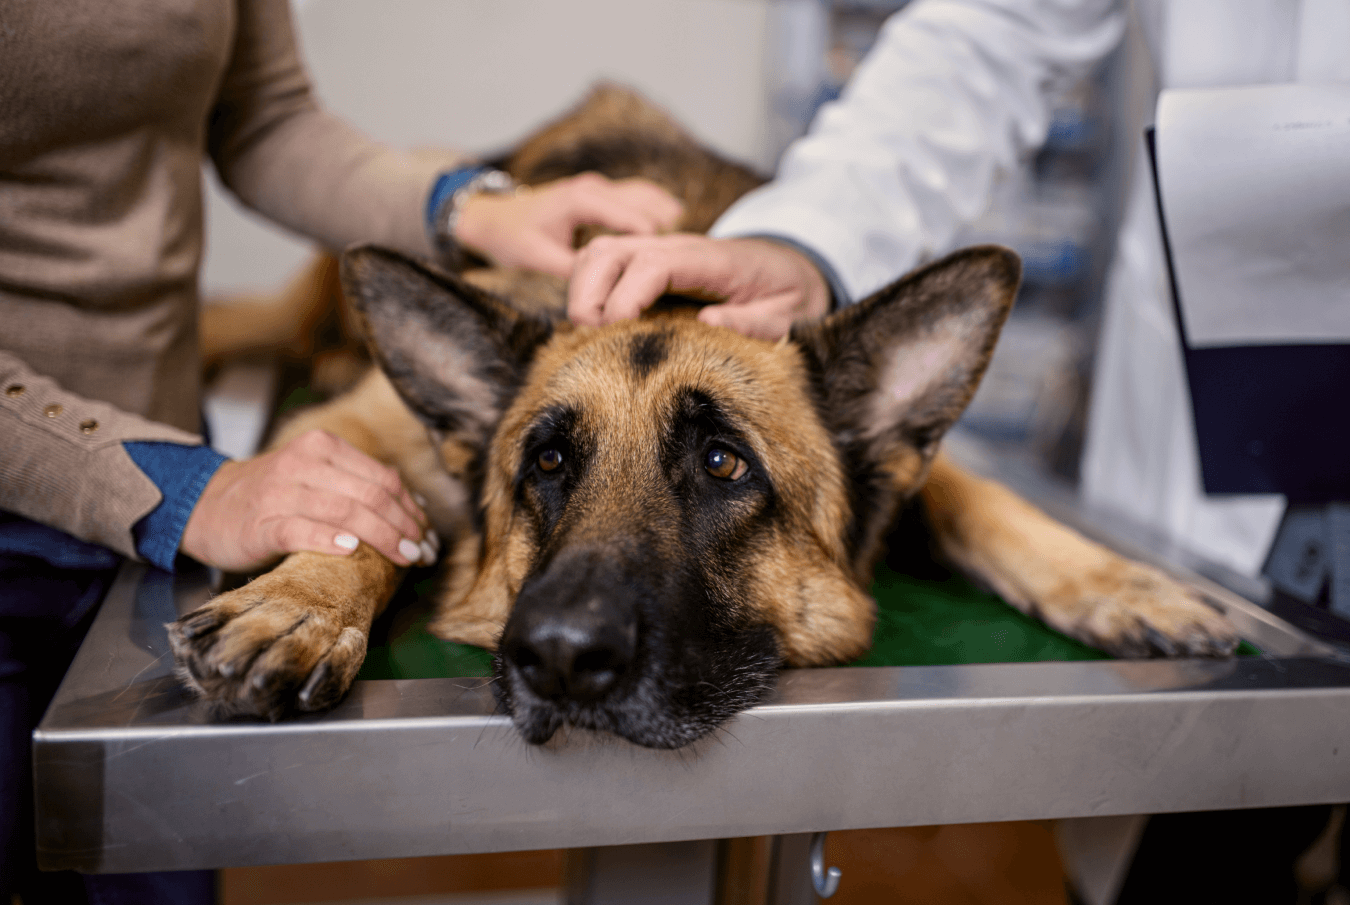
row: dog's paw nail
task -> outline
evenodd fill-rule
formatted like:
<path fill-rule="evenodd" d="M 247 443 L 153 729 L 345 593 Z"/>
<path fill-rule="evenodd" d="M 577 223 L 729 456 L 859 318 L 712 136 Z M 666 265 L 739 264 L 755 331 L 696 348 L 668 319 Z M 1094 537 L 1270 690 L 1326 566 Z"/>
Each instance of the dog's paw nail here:
<path fill-rule="evenodd" d="M 214 613 L 202 613 L 197 615 L 191 615 L 174 623 L 177 631 L 185 640 L 194 640 L 212 632 L 224 621 Z"/>
<path fill-rule="evenodd" d="M 1145 631 L 1148 645 L 1155 652 L 1167 657 L 1175 656 L 1178 652 L 1178 645 L 1164 633 L 1153 627 L 1148 627 Z"/>
<path fill-rule="evenodd" d="M 329 671 L 328 663 L 324 661 L 317 665 L 311 673 L 297 695 L 298 702 L 307 709 L 311 706 L 316 690 L 323 682 Z"/>
<path fill-rule="evenodd" d="M 329 660 L 324 660 L 315 667 L 297 695 L 297 705 L 300 710 L 309 711 L 324 710 L 334 705 L 340 699 L 342 690 L 335 684 L 336 675 Z"/>

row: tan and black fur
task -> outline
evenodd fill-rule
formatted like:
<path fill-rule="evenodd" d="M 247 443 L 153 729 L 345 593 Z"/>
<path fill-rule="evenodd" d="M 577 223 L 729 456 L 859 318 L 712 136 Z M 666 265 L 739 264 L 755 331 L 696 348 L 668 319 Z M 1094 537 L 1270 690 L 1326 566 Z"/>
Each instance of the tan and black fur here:
<path fill-rule="evenodd" d="M 972 397 L 1017 291 L 1020 264 L 1009 250 L 988 246 L 966 249 L 917 270 L 870 298 L 769 344 L 701 324 L 676 304 L 636 322 L 578 329 L 561 316 L 562 285 L 546 278 L 489 270 L 454 275 L 375 247 L 351 251 L 342 260 L 343 280 L 380 364 L 352 392 L 292 423 L 278 440 L 321 426 L 400 470 L 447 542 L 433 628 L 440 636 L 496 649 L 498 698 L 526 740 L 542 744 L 562 725 L 604 730 L 654 748 L 687 745 L 762 698 L 779 668 L 847 662 L 868 648 L 874 615 L 866 589 L 887 533 L 905 504 L 922 505 L 938 551 L 1016 606 L 1076 638 L 1119 655 L 1226 655 L 1237 641 L 1223 617 L 1166 577 L 1085 540 L 995 484 L 958 470 L 939 453 L 940 439 Z M 304 553 L 170 626 L 174 652 L 187 682 L 225 709 L 268 716 L 329 707 L 344 694 L 361 662 L 370 625 L 401 579 L 400 570 L 364 545 L 350 558 Z M 757 178 L 699 148 L 665 117 L 625 90 L 604 88 L 503 162 L 527 184 L 585 170 L 652 177 L 686 200 L 689 227 L 703 228 Z"/>

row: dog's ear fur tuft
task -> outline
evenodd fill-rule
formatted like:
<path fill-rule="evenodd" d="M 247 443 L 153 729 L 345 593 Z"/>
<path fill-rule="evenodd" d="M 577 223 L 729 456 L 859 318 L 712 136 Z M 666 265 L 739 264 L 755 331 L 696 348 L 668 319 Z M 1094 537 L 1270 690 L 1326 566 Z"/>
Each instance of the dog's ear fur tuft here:
<path fill-rule="evenodd" d="M 363 318 L 373 354 L 389 379 L 418 418 L 446 436 L 479 448 L 486 443 L 518 388 L 537 347 L 552 335 L 551 322 L 524 314 L 452 274 L 444 273 L 392 251 L 370 245 L 351 249 L 342 255 L 341 270 L 343 289 Z"/>
<path fill-rule="evenodd" d="M 900 501 L 920 489 L 940 440 L 972 398 L 991 357 L 999 332 L 1011 309 L 1020 279 L 1020 261 L 1014 252 L 996 245 L 966 248 L 915 271 L 863 301 L 815 323 L 793 327 L 792 338 L 802 352 L 815 385 L 821 417 L 832 432 L 853 475 L 855 503 L 853 549 L 868 560 Z"/>

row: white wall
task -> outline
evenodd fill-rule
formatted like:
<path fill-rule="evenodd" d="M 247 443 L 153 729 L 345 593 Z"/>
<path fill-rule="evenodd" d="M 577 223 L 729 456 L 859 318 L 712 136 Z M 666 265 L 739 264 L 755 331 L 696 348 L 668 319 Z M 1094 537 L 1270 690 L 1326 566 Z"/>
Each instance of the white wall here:
<path fill-rule="evenodd" d="M 297 30 L 319 94 L 327 106 L 377 137 L 403 146 L 440 144 L 480 153 L 502 149 L 537 125 L 561 113 L 602 76 L 632 85 L 671 111 L 690 130 L 714 149 L 767 169 L 772 159 L 765 80 L 765 38 L 771 0 L 295 0 Z M 214 184 L 208 195 L 208 244 L 202 284 L 206 295 L 277 287 L 307 257 L 308 246 L 240 212 Z"/>

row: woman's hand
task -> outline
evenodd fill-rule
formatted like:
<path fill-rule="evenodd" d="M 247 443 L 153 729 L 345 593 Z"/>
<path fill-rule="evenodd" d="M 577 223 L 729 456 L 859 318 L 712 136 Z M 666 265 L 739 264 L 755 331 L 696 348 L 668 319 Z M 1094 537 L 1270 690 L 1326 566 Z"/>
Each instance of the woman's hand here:
<path fill-rule="evenodd" d="M 403 485 L 397 473 L 326 431 L 314 430 L 298 436 L 277 449 L 247 460 L 223 462 L 206 486 L 185 527 L 179 549 L 199 561 L 229 571 L 245 572 L 262 567 L 284 554 L 303 550 L 340 555 L 349 554 L 363 541 L 398 565 L 433 562 L 440 541 L 427 528 L 429 522 Z"/>
<path fill-rule="evenodd" d="M 652 237 L 596 237 L 580 252 L 569 284 L 568 315 L 576 323 L 596 326 L 636 317 L 664 293 L 682 293 L 720 302 L 700 310 L 699 320 L 760 338 L 775 339 L 785 336 L 795 321 L 819 317 L 830 311 L 831 295 L 825 279 L 810 259 L 785 244 L 757 238 L 713 239 L 691 233 Z"/>
<path fill-rule="evenodd" d="M 651 235 L 674 228 L 684 210 L 680 201 L 655 183 L 639 178 L 612 180 L 595 173 L 585 173 L 508 194 L 479 193 L 466 200 L 455 226 L 455 241 L 502 266 L 524 268 L 566 278 L 571 272 L 577 252 L 571 245 L 577 226 L 594 225 L 622 233 Z"/>

